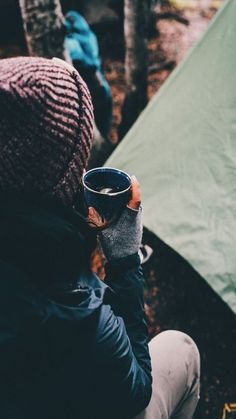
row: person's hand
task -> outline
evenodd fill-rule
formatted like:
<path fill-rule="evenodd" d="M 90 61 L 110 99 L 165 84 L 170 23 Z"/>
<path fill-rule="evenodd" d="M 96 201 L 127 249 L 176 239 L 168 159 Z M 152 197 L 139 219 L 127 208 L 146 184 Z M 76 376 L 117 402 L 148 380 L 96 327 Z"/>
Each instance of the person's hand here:
<path fill-rule="evenodd" d="M 141 204 L 141 191 L 140 186 L 135 176 L 131 176 L 131 198 L 128 203 L 127 207 L 134 210 L 138 210 Z M 107 227 L 111 224 L 108 220 L 103 220 L 99 213 L 97 212 L 95 208 L 89 206 L 88 210 L 88 214 L 87 219 L 90 226 L 94 228 L 103 229 Z"/>
<path fill-rule="evenodd" d="M 100 228 L 105 228 L 107 225 L 107 221 L 104 221 L 95 208 L 89 206 L 88 211 L 87 221 L 90 226 L 90 227 L 95 228 L 102 229 Z"/>
<path fill-rule="evenodd" d="M 119 219 L 114 223 L 104 228 L 100 232 L 100 240 L 103 251 L 108 261 L 116 260 L 136 254 L 139 250 L 141 244 L 142 234 L 141 211 L 141 195 L 140 186 L 136 178 L 133 175 L 132 179 L 131 194 L 131 198 L 126 207 L 123 211 Z M 94 212 L 90 213 L 95 216 Z M 99 222 L 97 218 L 95 222 Z"/>
<path fill-rule="evenodd" d="M 140 185 L 137 180 L 135 176 L 130 177 L 132 181 L 131 186 L 131 198 L 127 205 L 129 208 L 133 209 L 138 210 L 141 204 L 141 190 Z"/>

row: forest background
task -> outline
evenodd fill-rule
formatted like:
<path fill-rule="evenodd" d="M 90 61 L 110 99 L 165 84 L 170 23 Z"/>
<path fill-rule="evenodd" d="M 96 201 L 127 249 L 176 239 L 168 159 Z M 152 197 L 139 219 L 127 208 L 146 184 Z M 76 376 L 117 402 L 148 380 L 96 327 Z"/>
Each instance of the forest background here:
<path fill-rule="evenodd" d="M 236 402 L 236 393 L 234 368 L 236 348 L 235 337 L 235 318 L 220 299 L 184 260 L 149 231 L 145 230 L 144 239 L 154 250 L 153 256 L 144 268 L 147 280 L 147 286 L 145 291 L 146 311 L 148 316 L 150 337 L 169 328 L 179 329 L 187 332 L 195 339 L 200 349 L 202 360 L 202 384 L 201 399 L 194 419 L 221 418 L 224 404 Z M 147 46 L 147 85 L 146 97 L 143 102 L 143 106 L 159 89 L 173 70 L 183 59 L 205 30 L 224 0 L 192 0 L 152 1 L 147 0 L 152 12 L 146 34 Z M 137 115 L 132 116 L 126 127 L 122 127 L 124 113 L 122 109 L 128 90 L 126 49 L 127 41 L 124 35 L 124 0 L 60 0 L 63 14 L 72 9 L 83 14 L 98 37 L 104 72 L 111 87 L 113 100 L 113 123 L 109 141 L 108 154 L 117 145 Z M 23 27 L 22 17 L 18 0 L 0 0 L 0 58 L 29 54 Z M 103 262 L 100 254 L 94 261 L 94 267 L 102 276 Z M 39 3 L 46 0 L 31 0 Z M 233 411 L 229 417 L 234 417 Z"/>

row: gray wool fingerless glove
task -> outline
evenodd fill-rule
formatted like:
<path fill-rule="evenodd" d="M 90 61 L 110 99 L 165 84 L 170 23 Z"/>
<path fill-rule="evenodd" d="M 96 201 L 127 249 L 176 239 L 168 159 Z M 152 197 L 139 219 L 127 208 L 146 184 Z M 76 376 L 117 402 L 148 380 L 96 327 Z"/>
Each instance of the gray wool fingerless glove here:
<path fill-rule="evenodd" d="M 100 241 L 104 254 L 108 261 L 112 261 L 129 256 L 133 255 L 136 253 L 138 253 L 142 238 L 142 209 L 141 207 L 137 210 L 127 207 L 126 207 L 122 213 L 120 217 L 116 222 L 100 232 Z"/>

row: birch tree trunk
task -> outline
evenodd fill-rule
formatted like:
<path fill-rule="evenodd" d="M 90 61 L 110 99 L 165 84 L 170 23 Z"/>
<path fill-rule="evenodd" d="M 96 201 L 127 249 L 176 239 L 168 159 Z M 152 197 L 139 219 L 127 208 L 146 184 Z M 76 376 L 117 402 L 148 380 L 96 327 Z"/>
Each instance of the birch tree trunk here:
<path fill-rule="evenodd" d="M 122 111 L 122 122 L 119 131 L 121 137 L 127 132 L 147 103 L 147 21 L 149 20 L 150 0 L 125 0 L 124 17 L 124 28 L 126 48 L 125 63 L 125 71 L 127 90 Z"/>
<path fill-rule="evenodd" d="M 19 0 L 26 40 L 29 54 L 33 56 L 40 56 L 48 58 L 56 57 L 68 60 L 68 58 L 64 48 L 64 39 L 63 16 L 59 0 Z"/>

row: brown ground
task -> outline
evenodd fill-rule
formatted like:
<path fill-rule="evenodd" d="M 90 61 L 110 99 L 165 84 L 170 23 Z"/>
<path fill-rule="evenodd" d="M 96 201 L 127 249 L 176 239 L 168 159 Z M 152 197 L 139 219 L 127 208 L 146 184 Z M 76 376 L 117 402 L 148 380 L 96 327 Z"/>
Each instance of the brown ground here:
<path fill-rule="evenodd" d="M 144 271 L 147 282 L 145 294 L 146 307 L 149 323 L 149 331 L 151 337 L 162 331 L 169 329 L 181 330 L 190 335 L 198 345 L 201 357 L 201 398 L 194 419 L 221 419 L 224 403 L 236 403 L 236 370 L 235 365 L 236 343 L 236 317 L 221 299 L 187 262 L 149 231 L 145 230 L 144 235 L 144 242 L 148 243 L 154 250 L 154 254 L 144 267 Z M 230 416 L 226 418 L 236 418 L 236 412 Z"/>

